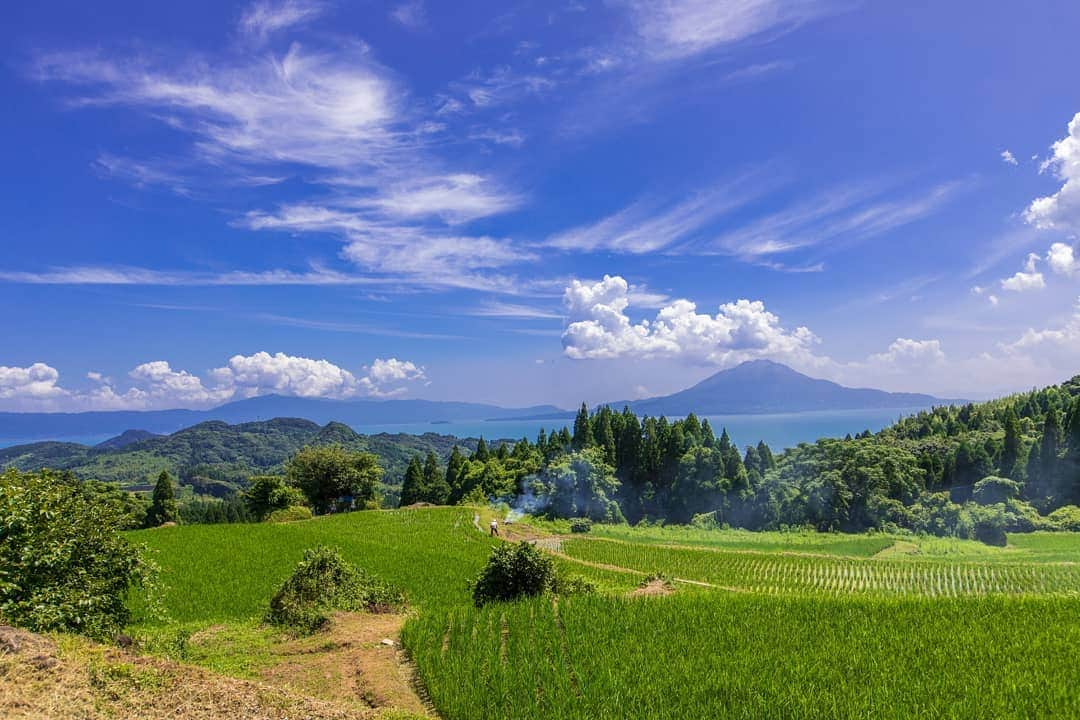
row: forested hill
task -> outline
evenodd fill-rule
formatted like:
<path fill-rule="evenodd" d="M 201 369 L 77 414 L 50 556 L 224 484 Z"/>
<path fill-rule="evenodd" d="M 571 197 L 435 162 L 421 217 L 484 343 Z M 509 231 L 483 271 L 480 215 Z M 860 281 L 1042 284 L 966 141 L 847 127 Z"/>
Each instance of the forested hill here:
<path fill-rule="evenodd" d="M 197 493 L 223 497 L 244 486 L 251 475 L 279 472 L 287 458 L 306 445 L 339 444 L 350 449 L 369 451 L 377 455 L 385 472 L 385 480 L 392 484 L 399 481 L 411 457 L 431 451 L 445 459 L 455 444 L 467 450 L 475 449 L 476 441 L 429 433 L 420 436 L 399 434 L 360 435 L 342 423 L 330 422 L 323 426 L 307 420 L 291 418 L 278 418 L 272 420 L 231 425 L 221 421 L 204 422 L 166 436 L 157 436 L 128 431 L 113 440 L 93 447 L 74 443 L 42 442 L 0 449 L 0 467 L 14 467 L 25 470 L 48 468 L 73 471 L 80 478 L 114 482 L 128 489 L 144 489 L 151 486 L 160 470 L 167 470 Z"/>
<path fill-rule="evenodd" d="M 846 387 L 830 381 L 810 377 L 782 364 L 767 360 L 755 360 L 718 372 L 689 388 L 670 395 L 612 404 L 619 409 L 626 404 L 638 415 L 665 415 L 684 416 L 691 412 L 702 415 L 772 413 L 889 408 L 922 408 L 959 402 L 916 393 L 893 393 L 875 389 Z"/>

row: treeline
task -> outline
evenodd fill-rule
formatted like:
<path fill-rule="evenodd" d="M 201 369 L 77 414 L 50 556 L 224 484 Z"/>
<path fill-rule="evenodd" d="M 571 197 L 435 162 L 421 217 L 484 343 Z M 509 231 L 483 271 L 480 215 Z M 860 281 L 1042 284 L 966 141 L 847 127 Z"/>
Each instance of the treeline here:
<path fill-rule="evenodd" d="M 444 468 L 433 454 L 413 458 L 405 472 L 401 505 L 423 502 L 438 504 L 502 500 L 523 511 L 607 521 L 650 521 L 716 523 L 759 530 L 808 525 L 821 530 L 906 530 L 1003 541 L 1005 531 L 1080 528 L 1080 398 L 1080 377 L 1061 385 L 985 403 L 941 407 L 911 416 L 880 432 L 801 445 L 775 456 L 764 442 L 738 450 L 723 429 L 718 438 L 707 421 L 691 415 L 683 419 L 645 418 L 603 407 L 591 414 L 583 404 L 571 430 L 567 428 L 491 448 L 484 441 L 467 457 L 456 448 Z"/>

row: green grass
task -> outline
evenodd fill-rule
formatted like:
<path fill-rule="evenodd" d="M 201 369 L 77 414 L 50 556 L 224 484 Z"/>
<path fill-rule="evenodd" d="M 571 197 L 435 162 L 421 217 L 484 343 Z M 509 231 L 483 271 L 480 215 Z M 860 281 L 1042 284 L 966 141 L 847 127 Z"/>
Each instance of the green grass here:
<path fill-rule="evenodd" d="M 407 511 L 363 512 L 284 524 L 184 526 L 128 534 L 151 548 L 161 568 L 168 622 L 142 617 L 141 635 L 151 649 L 235 675 L 251 675 L 264 663 L 271 632 L 258 625 L 270 597 L 309 546 L 337 546 L 347 560 L 406 591 L 413 613 L 402 636 L 435 705 L 445 719 L 514 718 L 991 718 L 1080 716 L 1080 670 L 1073 660 L 1080 636 L 1080 534 L 1012 535 L 1008 549 L 937 539 L 597 526 L 592 536 L 563 538 L 559 568 L 598 584 L 599 594 L 473 607 L 468 586 L 488 556 L 493 541 L 474 527 L 472 508 L 441 508 Z M 644 573 L 658 572 L 735 589 L 739 592 L 678 584 L 673 597 L 627 598 Z M 183 638 L 216 624 L 210 641 L 181 646 Z M 587 566 L 581 561 L 619 566 L 623 571 Z"/>
<path fill-rule="evenodd" d="M 653 718 L 994 718 L 1075 717 L 1080 711 L 1080 672 L 1071 660 L 1080 641 L 1079 601 L 1070 599 L 868 600 L 769 598 L 754 595 L 681 595 L 644 601 L 581 596 L 560 601 L 557 611 L 545 600 L 423 617 L 406 627 L 406 639 L 439 712 L 446 718 Z"/>
<path fill-rule="evenodd" d="M 179 622 L 241 620 L 262 616 L 273 593 L 290 574 L 306 549 L 325 544 L 339 549 L 347 561 L 406 591 L 409 603 L 415 607 L 458 604 L 469 601 L 468 581 L 476 576 L 490 552 L 493 542 L 472 526 L 472 510 L 457 508 L 441 508 L 421 511 L 376 511 L 328 516 L 309 521 L 279 524 L 201 525 L 171 527 L 128 533 L 130 540 L 149 546 L 153 559 L 161 566 L 165 608 L 171 620 Z"/>

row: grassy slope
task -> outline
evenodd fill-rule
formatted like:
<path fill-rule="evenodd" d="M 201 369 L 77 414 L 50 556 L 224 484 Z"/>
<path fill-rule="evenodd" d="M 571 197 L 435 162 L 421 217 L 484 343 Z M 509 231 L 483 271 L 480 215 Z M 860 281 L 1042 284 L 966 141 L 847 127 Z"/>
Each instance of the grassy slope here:
<path fill-rule="evenodd" d="M 285 525 L 191 526 L 130 533 L 156 550 L 168 591 L 164 601 L 174 621 L 196 624 L 253 622 L 306 547 L 321 544 L 337 545 L 351 561 L 405 588 L 419 612 L 405 627 L 404 639 L 439 710 L 445 718 L 762 717 L 993 717 L 1072 716 L 1080 715 L 1080 676 L 1071 658 L 1080 644 L 1080 600 L 1075 597 L 1007 597 L 917 598 L 777 596 L 681 588 L 672 598 L 629 600 L 619 594 L 563 598 L 555 609 L 547 600 L 474 609 L 465 583 L 479 571 L 492 542 L 473 527 L 472 509 L 440 508 L 408 511 L 357 513 Z M 687 577 L 714 578 L 728 556 L 753 557 L 755 553 L 663 548 L 655 531 L 619 529 L 629 540 L 641 531 L 643 544 L 576 539 L 563 544 L 572 553 L 607 545 L 629 554 L 607 557 L 626 567 Z M 811 570 L 837 561 L 891 569 L 977 567 L 981 570 L 1018 566 L 1037 573 L 1039 564 L 937 560 L 926 562 L 785 555 L 762 553 L 764 559 L 799 561 Z M 1069 535 L 1026 535 L 1016 549 L 1040 560 L 1080 560 L 1080 541 Z M 869 554 L 882 538 L 822 536 L 801 541 L 810 552 L 825 555 L 843 541 L 844 552 Z M 610 588 L 632 588 L 640 576 L 570 564 Z M 779 539 L 722 534 L 693 539 L 716 545 L 759 542 L 758 549 Z M 1052 573 L 1080 565 L 1041 565 Z"/>

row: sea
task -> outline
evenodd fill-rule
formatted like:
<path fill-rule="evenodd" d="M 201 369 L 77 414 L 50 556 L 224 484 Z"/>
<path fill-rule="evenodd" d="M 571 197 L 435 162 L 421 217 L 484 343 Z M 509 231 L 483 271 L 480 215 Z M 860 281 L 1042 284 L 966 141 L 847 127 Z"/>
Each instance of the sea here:
<path fill-rule="evenodd" d="M 822 438 L 842 437 L 868 430 L 875 432 L 906 416 L 928 408 L 926 407 L 823 411 L 793 413 L 701 416 L 708 419 L 717 436 L 726 428 L 733 442 L 741 448 L 762 441 L 777 451 Z M 483 437 L 488 440 L 529 438 L 534 441 L 541 427 L 548 432 L 572 425 L 572 417 L 564 420 L 485 420 L 363 425 L 352 427 L 360 434 L 397 433 L 416 434 L 433 433 L 463 437 Z M 92 445 L 109 439 L 110 435 L 81 435 L 70 437 L 39 438 Z M 28 439 L 0 439 L 0 448 L 36 441 Z"/>

